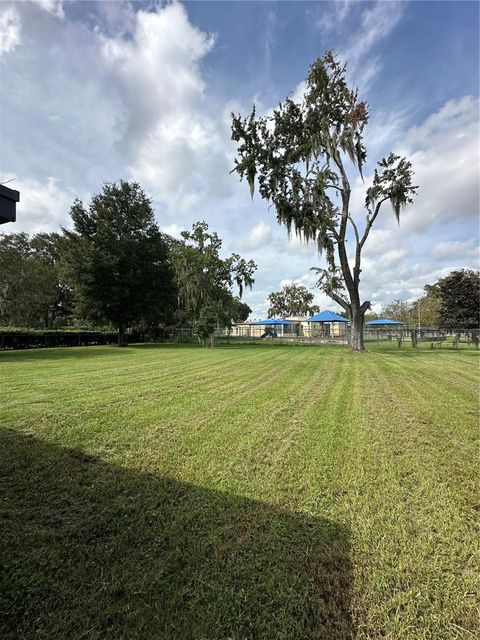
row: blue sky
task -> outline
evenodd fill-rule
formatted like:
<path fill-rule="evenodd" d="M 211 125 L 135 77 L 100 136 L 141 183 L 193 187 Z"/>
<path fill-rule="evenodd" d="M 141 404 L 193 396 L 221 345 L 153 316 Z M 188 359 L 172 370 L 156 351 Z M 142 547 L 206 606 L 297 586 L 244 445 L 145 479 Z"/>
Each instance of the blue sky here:
<path fill-rule="evenodd" d="M 348 63 L 348 77 L 370 105 L 371 117 L 367 133 L 368 159 L 366 185 L 377 161 L 392 149 L 411 158 L 420 188 L 416 202 L 405 211 L 399 228 L 386 207 L 366 246 L 361 286 L 364 298 L 372 300 L 375 310 L 396 298 L 412 299 L 420 295 L 424 285 L 459 267 L 478 268 L 479 158 L 479 3 L 473 2 L 233 2 L 137 3 L 41 0 L 0 4 L 0 181 L 15 179 L 11 186 L 22 191 L 16 225 L 5 225 L 1 231 L 50 231 L 69 224 L 69 209 L 75 196 L 88 200 L 106 180 L 137 179 L 152 198 L 159 226 L 174 235 L 198 220 L 205 220 L 224 238 L 224 249 L 255 259 L 259 266 L 253 291 L 245 296 L 256 319 L 266 313 L 266 295 L 290 280 L 314 287 L 315 279 L 309 268 L 322 264 L 314 248 L 292 238 L 276 222 L 274 212 L 258 198 L 251 202 L 246 186 L 230 175 L 235 149 L 229 135 L 230 111 L 248 113 L 254 101 L 259 112 L 267 112 L 288 94 L 299 94 L 310 63 L 330 48 Z M 358 222 L 363 221 L 364 184 L 352 174 L 354 182 L 353 203 Z M 321 309 L 335 309 L 335 305 L 313 288 Z"/>

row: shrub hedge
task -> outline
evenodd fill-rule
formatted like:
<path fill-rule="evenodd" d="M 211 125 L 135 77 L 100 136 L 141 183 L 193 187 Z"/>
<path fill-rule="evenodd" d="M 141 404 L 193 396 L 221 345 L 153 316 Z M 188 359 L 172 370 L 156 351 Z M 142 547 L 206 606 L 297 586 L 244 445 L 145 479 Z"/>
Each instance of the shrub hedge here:
<path fill-rule="evenodd" d="M 118 339 L 117 333 L 112 331 L 76 330 L 61 331 L 57 330 L 0 330 L 0 350 L 26 349 L 33 348 L 62 347 L 116 344 Z M 135 343 L 144 342 L 152 336 L 139 332 L 129 332 L 126 336 L 128 342 Z"/>

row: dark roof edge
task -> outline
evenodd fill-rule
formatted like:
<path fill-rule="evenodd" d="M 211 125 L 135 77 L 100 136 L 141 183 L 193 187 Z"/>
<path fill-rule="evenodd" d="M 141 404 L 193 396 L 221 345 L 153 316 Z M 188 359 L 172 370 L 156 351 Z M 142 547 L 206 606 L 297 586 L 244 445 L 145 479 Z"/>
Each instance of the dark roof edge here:
<path fill-rule="evenodd" d="M 20 200 L 20 195 L 19 191 L 12 189 L 0 184 L 0 196 L 2 196 L 11 200 L 15 202 L 19 202 Z"/>

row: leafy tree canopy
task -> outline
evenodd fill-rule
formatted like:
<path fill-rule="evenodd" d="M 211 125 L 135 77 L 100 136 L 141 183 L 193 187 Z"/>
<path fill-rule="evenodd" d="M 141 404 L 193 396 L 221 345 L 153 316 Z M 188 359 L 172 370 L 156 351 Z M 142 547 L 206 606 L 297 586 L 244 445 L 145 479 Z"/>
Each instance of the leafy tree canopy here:
<path fill-rule="evenodd" d="M 480 272 L 463 269 L 454 271 L 431 286 L 425 288 L 440 299 L 440 326 L 449 329 L 480 329 Z"/>
<path fill-rule="evenodd" d="M 177 314 L 180 322 L 193 324 L 199 337 L 205 344 L 211 337 L 217 325 L 228 326 L 244 317 L 248 309 L 247 317 L 251 310 L 239 300 L 246 287 L 251 288 L 254 282 L 253 275 L 257 267 L 252 260 L 248 261 L 235 254 L 223 259 L 220 254 L 222 242 L 217 233 L 209 231 L 206 222 L 198 222 L 193 225 L 192 230 L 182 232 L 184 243 L 177 243 L 173 250 L 173 261 L 179 296 L 179 310 Z M 238 291 L 238 297 L 234 297 L 234 286 Z"/>
<path fill-rule="evenodd" d="M 124 344 L 124 330 L 133 323 L 154 323 L 165 322 L 174 311 L 175 301 L 175 290 L 168 242 L 155 223 L 151 202 L 138 184 L 121 181 L 117 184 L 105 184 L 101 193 L 94 195 L 87 208 L 80 200 L 76 199 L 70 211 L 75 231 L 64 231 L 69 240 L 67 255 L 68 272 L 74 284 L 81 315 L 94 322 L 111 324 L 119 328 L 119 344 Z"/>
<path fill-rule="evenodd" d="M 300 100 L 286 99 L 270 116 L 257 116 L 254 107 L 249 117 L 232 116 L 232 139 L 237 142 L 237 156 L 233 171 L 248 182 L 252 198 L 256 182 L 261 196 L 274 205 L 278 222 L 308 241 L 314 241 L 327 260 L 327 269 L 319 269 L 319 287 L 344 309 L 352 321 L 352 349 L 363 350 L 363 318 L 370 305 L 369 301 L 361 302 L 359 289 L 361 269 L 361 252 L 383 204 L 389 200 L 398 221 L 402 207 L 412 202 L 417 188 L 412 183 L 412 170 L 410 162 L 392 153 L 378 163 L 371 186 L 366 189 L 363 230 L 350 203 L 351 188 L 347 172 L 347 159 L 362 176 L 366 155 L 362 136 L 368 120 L 368 107 L 346 83 L 345 70 L 330 51 L 313 63 L 307 76 L 304 95 Z M 353 258 L 347 254 L 348 233 L 353 237 Z"/>
<path fill-rule="evenodd" d="M 0 323 L 26 327 L 51 327 L 66 323 L 71 315 L 73 304 L 72 292 L 63 278 L 61 270 L 61 256 L 64 239 L 57 233 L 41 233 L 31 237 L 24 233 L 0 235 Z"/>
<path fill-rule="evenodd" d="M 380 317 L 398 321 L 404 323 L 405 325 L 412 324 L 411 320 L 413 312 L 412 305 L 407 300 L 395 299 L 394 301 L 384 306 L 383 306 Z"/>
<path fill-rule="evenodd" d="M 319 307 L 312 304 L 314 296 L 306 287 L 294 283 L 290 285 L 284 285 L 281 291 L 270 293 L 268 297 L 270 304 L 268 311 L 268 318 L 278 317 L 283 318 L 301 316 L 310 316 L 319 311 Z"/>

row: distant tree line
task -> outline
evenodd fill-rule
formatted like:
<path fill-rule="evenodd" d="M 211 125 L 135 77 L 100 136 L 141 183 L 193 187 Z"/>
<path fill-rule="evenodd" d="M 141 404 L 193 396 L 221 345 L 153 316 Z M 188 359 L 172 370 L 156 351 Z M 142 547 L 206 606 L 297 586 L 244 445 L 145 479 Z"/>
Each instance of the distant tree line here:
<path fill-rule="evenodd" d="M 70 212 L 73 225 L 72 230 L 62 229 L 60 233 L 39 233 L 32 236 L 22 233 L 0 235 L 0 325 L 34 328 L 51 328 L 67 326 L 114 327 L 118 332 L 118 344 L 124 345 L 126 330 L 150 330 L 153 335 L 158 328 L 191 326 L 205 345 L 209 342 L 217 325 L 227 326 L 247 318 L 251 310 L 241 299 L 244 289 L 253 285 L 256 265 L 234 254 L 224 259 L 220 255 L 222 242 L 216 233 L 208 231 L 207 223 L 199 222 L 179 240 L 161 232 L 156 223 L 150 200 L 137 183 L 122 181 L 115 184 L 105 184 L 101 192 L 93 196 L 88 206 L 78 199 L 73 204 Z"/>
<path fill-rule="evenodd" d="M 397 299 L 383 307 L 380 314 L 369 314 L 368 319 L 373 319 L 377 317 L 393 319 L 400 321 L 407 325 L 418 325 L 426 327 L 437 327 L 451 330 L 460 329 L 466 330 L 480 328 L 480 275 L 477 271 L 463 269 L 452 272 L 435 283 L 424 287 L 425 294 L 418 299 L 411 302 L 405 300 Z"/>

